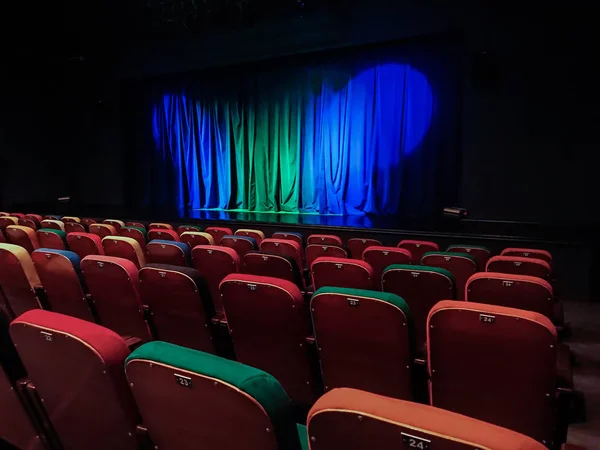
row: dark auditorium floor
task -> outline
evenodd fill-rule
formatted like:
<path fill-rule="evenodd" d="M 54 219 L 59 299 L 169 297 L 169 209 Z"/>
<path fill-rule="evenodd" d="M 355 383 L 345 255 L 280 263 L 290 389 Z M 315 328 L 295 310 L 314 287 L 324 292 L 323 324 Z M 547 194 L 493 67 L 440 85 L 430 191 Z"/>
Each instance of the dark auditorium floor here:
<path fill-rule="evenodd" d="M 564 306 L 566 321 L 570 324 L 572 331 L 572 336 L 566 340 L 575 355 L 576 363 L 574 370 L 574 383 L 577 390 L 583 392 L 585 396 L 587 416 L 586 424 L 574 424 L 569 427 L 568 439 L 569 443 L 585 447 L 589 450 L 600 450 L 600 303 L 566 302 Z"/>

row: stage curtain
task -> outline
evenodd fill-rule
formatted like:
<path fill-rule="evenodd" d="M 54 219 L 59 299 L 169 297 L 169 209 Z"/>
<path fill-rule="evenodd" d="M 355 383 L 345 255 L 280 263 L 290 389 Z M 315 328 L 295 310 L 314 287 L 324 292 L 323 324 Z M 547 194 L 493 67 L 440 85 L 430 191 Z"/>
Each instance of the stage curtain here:
<path fill-rule="evenodd" d="M 443 206 L 451 197 L 458 178 L 457 163 L 458 96 L 445 95 L 449 89 L 456 89 L 455 80 L 445 79 L 436 65 L 428 65 L 422 54 L 395 49 L 357 55 L 347 55 L 290 67 L 256 66 L 251 69 L 214 72 L 155 90 L 151 101 L 152 125 L 151 155 L 144 154 L 145 163 L 137 166 L 146 173 L 144 201 L 145 205 L 174 203 L 180 211 L 210 209 L 331 214 L 371 214 L 393 215 L 404 213 L 422 214 Z"/>

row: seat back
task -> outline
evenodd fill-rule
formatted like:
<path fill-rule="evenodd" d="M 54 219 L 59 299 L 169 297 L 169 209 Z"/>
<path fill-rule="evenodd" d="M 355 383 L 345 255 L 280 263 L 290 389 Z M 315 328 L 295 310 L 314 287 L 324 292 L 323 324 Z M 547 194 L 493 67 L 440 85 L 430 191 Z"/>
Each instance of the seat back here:
<path fill-rule="evenodd" d="M 135 221 L 129 221 L 127 222 L 126 223 L 126 227 L 131 227 L 140 228 L 146 230 L 146 226 L 144 223 Z"/>
<path fill-rule="evenodd" d="M 295 259 L 287 256 L 256 251 L 252 251 L 245 254 L 242 260 L 241 272 L 247 274 L 272 277 L 287 280 L 295 284 L 302 289 L 303 281 L 301 272 L 296 263 Z"/>
<path fill-rule="evenodd" d="M 334 246 L 343 247 L 343 243 L 341 238 L 335 235 L 325 234 L 311 234 L 307 240 L 307 245 L 315 244 L 320 245 L 330 245 Z"/>
<path fill-rule="evenodd" d="M 407 265 L 393 265 L 384 270 L 382 277 L 382 283 L 383 291 L 393 293 L 404 299 L 409 306 L 414 325 L 415 339 L 415 347 L 418 352 L 423 352 L 426 340 L 426 323 L 429 312 L 440 300 L 455 299 L 455 284 L 453 276 L 450 272 L 444 269 L 434 267 Z"/>
<path fill-rule="evenodd" d="M 145 340 L 152 339 L 148 327 L 144 319 L 142 305 L 139 290 L 139 281 L 138 270 L 134 263 L 124 258 L 96 255 L 91 255 L 81 259 L 81 267 L 86 285 L 94 303 L 98 318 L 101 324 L 122 336 L 136 337 Z"/>
<path fill-rule="evenodd" d="M 0 212 L 0 217 L 10 216 L 10 213 L 6 212 Z"/>
<path fill-rule="evenodd" d="M 30 228 L 36 231 L 39 227 L 39 222 L 30 218 L 26 217 L 18 220 L 18 225 L 25 226 Z"/>
<path fill-rule="evenodd" d="M 180 236 L 185 232 L 202 232 L 202 227 L 195 225 L 181 225 L 177 227 L 177 232 Z"/>
<path fill-rule="evenodd" d="M 401 448 L 447 450 L 471 450 L 475 449 L 514 450 L 546 450 L 545 446 L 524 435 L 475 419 L 431 406 L 391 398 L 353 389 L 343 388 L 333 390 L 320 398 L 309 411 L 307 423 L 311 450 L 344 450 L 348 449 L 397 450 Z"/>
<path fill-rule="evenodd" d="M 29 227 L 18 225 L 9 225 L 6 229 L 6 236 L 9 243 L 23 247 L 29 253 L 31 253 L 40 246 L 36 235 L 36 231 Z"/>
<path fill-rule="evenodd" d="M 326 391 L 339 387 L 350 387 L 397 398 L 412 400 L 412 361 L 413 357 L 412 338 L 412 326 L 409 309 L 405 301 L 395 294 L 364 290 L 329 287 L 322 287 L 313 295 L 310 306 L 320 362 L 322 376 Z"/>
<path fill-rule="evenodd" d="M 153 222 L 155 223 L 150 223 L 148 229 L 151 230 L 155 229 L 166 230 L 173 230 L 173 226 L 171 224 L 165 223 L 161 223 Z"/>
<path fill-rule="evenodd" d="M 78 217 L 72 216 L 63 216 L 61 220 L 66 224 L 67 223 L 80 223 L 81 221 L 82 220 Z"/>
<path fill-rule="evenodd" d="M 112 225 L 115 229 L 117 233 L 119 232 L 121 228 L 125 226 L 125 224 L 123 221 L 115 219 L 107 219 L 102 222 L 105 224 Z"/>
<path fill-rule="evenodd" d="M 293 258 L 301 271 L 304 267 L 304 254 L 301 245 L 292 240 L 285 240 L 268 238 L 262 241 L 259 247 L 260 251 L 268 253 L 279 254 Z"/>
<path fill-rule="evenodd" d="M 352 238 L 348 240 L 348 241 L 346 246 L 350 254 L 350 257 L 354 259 L 362 259 L 363 252 L 368 248 L 374 246 L 382 246 L 382 244 L 379 240 L 363 238 Z"/>
<path fill-rule="evenodd" d="M 85 225 L 88 229 L 89 230 L 90 225 L 97 223 L 98 222 L 94 219 L 90 218 L 82 218 L 81 221 L 81 223 Z"/>
<path fill-rule="evenodd" d="M 141 249 L 144 254 L 146 253 L 147 235 L 146 228 L 125 226 L 118 231 L 121 236 L 131 238 L 137 241 Z"/>
<path fill-rule="evenodd" d="M 324 257 L 348 258 L 348 254 L 346 250 L 340 247 L 331 245 L 309 244 L 305 249 L 306 265 L 310 268 L 312 264 L 317 258 Z"/>
<path fill-rule="evenodd" d="M 238 254 L 231 248 L 211 245 L 197 245 L 192 250 L 192 264 L 206 280 L 208 284 L 216 315 L 223 316 L 223 308 L 219 289 L 219 285 L 226 276 L 230 274 L 239 272 L 240 264 L 240 259 Z"/>
<path fill-rule="evenodd" d="M 432 405 L 463 414 L 523 433 L 552 448 L 554 421 L 554 400 L 556 385 L 557 338 L 556 329 L 548 319 L 540 314 L 511 308 L 467 302 L 441 301 L 430 311 L 427 324 L 428 367 L 430 382 L 430 400 Z"/>
<path fill-rule="evenodd" d="M 447 248 L 446 252 L 464 253 L 468 254 L 475 258 L 477 264 L 478 270 L 484 270 L 488 260 L 491 256 L 491 251 L 486 247 L 481 246 L 465 245 L 452 245 Z"/>
<path fill-rule="evenodd" d="M 121 236 L 108 236 L 102 239 L 102 245 L 104 250 L 104 254 L 108 256 L 126 259 L 134 263 L 138 270 L 146 264 L 146 258 L 138 242 L 134 239 Z"/>
<path fill-rule="evenodd" d="M 501 252 L 501 256 L 515 256 L 529 258 L 534 258 L 543 260 L 552 266 L 552 256 L 549 251 L 539 249 L 519 248 L 506 248 Z"/>
<path fill-rule="evenodd" d="M 25 216 L 25 214 L 23 213 L 14 212 L 10 213 L 10 216 L 16 217 L 20 219 L 20 218 L 24 218 Z"/>
<path fill-rule="evenodd" d="M 470 302 L 480 303 L 522 309 L 539 313 L 553 320 L 554 299 L 552 286 L 546 281 L 540 278 L 521 275 L 486 272 L 473 274 L 467 282 L 465 292 L 465 299 Z"/>
<path fill-rule="evenodd" d="M 439 267 L 447 270 L 452 273 L 455 281 L 456 295 L 456 300 L 464 300 L 465 286 L 467 281 L 473 274 L 477 272 L 477 263 L 474 257 L 466 253 L 432 252 L 428 252 L 422 257 L 421 264 L 425 266 Z"/>
<path fill-rule="evenodd" d="M 66 239 L 70 250 L 74 252 L 82 259 L 87 256 L 92 255 L 103 255 L 104 251 L 102 245 L 102 240 L 97 234 L 75 232 L 67 234 Z"/>
<path fill-rule="evenodd" d="M 300 450 L 294 421 L 290 409 L 289 398 L 277 380 L 272 376 L 258 369 L 209 354 L 159 341 L 155 341 L 141 346 L 130 355 L 126 363 L 126 374 L 148 431 L 157 449 L 196 450 L 201 445 L 202 450 Z"/>
<path fill-rule="evenodd" d="M 181 242 L 187 243 L 191 250 L 198 245 L 215 245 L 215 241 L 212 235 L 208 233 L 204 232 L 194 232 L 188 231 L 190 232 L 185 232 L 180 235 Z"/>
<path fill-rule="evenodd" d="M 98 450 L 137 450 L 136 427 L 139 420 L 138 412 L 126 381 L 123 364 L 130 351 L 123 339 L 111 331 L 98 325 L 72 317 L 43 310 L 28 311 L 10 324 L 10 333 L 30 378 L 43 402 L 46 413 L 64 448 Z"/>
<path fill-rule="evenodd" d="M 224 236 L 221 240 L 221 244 L 222 246 L 231 248 L 235 250 L 241 258 L 247 253 L 258 249 L 257 241 L 253 237 L 249 237 L 242 235 L 237 235 L 231 236 Z"/>
<path fill-rule="evenodd" d="M 210 331 L 210 320 L 214 313 L 209 291 L 206 282 L 197 270 L 191 268 L 162 264 L 148 264 L 139 271 L 141 296 L 143 304 L 149 306 L 152 316 L 152 320 L 158 339 L 186 347 L 211 353 L 215 352 Z"/>
<path fill-rule="evenodd" d="M 10 216 L 0 216 L 0 229 L 1 231 L 5 231 L 8 226 L 13 225 L 18 225 L 19 222 L 19 218 Z"/>
<path fill-rule="evenodd" d="M 61 220 L 61 216 L 55 215 L 44 215 L 42 219 L 45 220 Z"/>
<path fill-rule="evenodd" d="M 233 231 L 229 228 L 225 227 L 207 227 L 204 231 L 209 234 L 214 237 L 213 238 L 215 242 L 215 245 L 220 245 L 221 238 L 227 235 L 232 235 Z"/>
<path fill-rule="evenodd" d="M 277 239 L 293 240 L 297 242 L 302 246 L 303 246 L 303 237 L 301 233 L 295 232 L 279 231 L 273 233 L 272 238 Z"/>
<path fill-rule="evenodd" d="M 177 242 L 166 240 L 153 240 L 147 244 L 148 261 L 149 263 L 160 264 L 166 264 L 178 266 L 189 266 L 191 261 L 191 251 L 188 245 L 182 242 Z"/>
<path fill-rule="evenodd" d="M 40 308 L 40 304 L 36 295 L 35 288 L 41 285 L 39 278 L 30 255 L 24 248 L 16 245 L 3 243 L 0 247 L 0 286 L 11 313 L 15 317 L 31 309 Z"/>
<path fill-rule="evenodd" d="M 93 322 L 94 318 L 88 306 L 85 291 L 82 285 L 82 277 L 80 269 L 80 259 L 74 252 L 68 251 L 42 248 L 33 252 L 31 256 L 40 280 L 43 286 L 51 308 L 53 312 L 64 314 Z"/>
<path fill-rule="evenodd" d="M 157 240 L 168 240 L 178 242 L 180 241 L 180 238 L 176 231 L 172 230 L 155 228 L 149 230 L 147 234 L 148 241 Z"/>
<path fill-rule="evenodd" d="M 412 257 L 411 264 L 419 264 L 424 254 L 428 252 L 432 252 L 439 251 L 439 246 L 435 242 L 415 240 L 402 240 L 397 247 L 406 249 L 411 253 Z"/>
<path fill-rule="evenodd" d="M 0 243 L 6 243 L 6 238 L 4 234 L 4 231 L 2 230 L 0 230 Z"/>
<path fill-rule="evenodd" d="M 118 236 L 117 231 L 113 225 L 105 224 L 101 224 L 96 223 L 89 225 L 89 232 L 97 235 L 102 239 L 108 236 Z"/>
<path fill-rule="evenodd" d="M 382 289 L 381 282 L 382 275 L 385 269 L 391 265 L 398 264 L 410 264 L 412 259 L 411 252 L 403 248 L 380 246 L 371 246 L 364 251 L 362 255 L 362 259 L 371 265 L 373 269 L 376 286 L 378 290 Z"/>
<path fill-rule="evenodd" d="M 353 260 L 342 258 L 322 257 L 316 259 L 311 266 L 311 275 L 314 289 L 317 290 L 324 286 L 328 286 L 371 290 L 375 288 L 375 284 L 373 276 L 373 270 L 369 264 L 361 260 Z"/>
<path fill-rule="evenodd" d="M 66 240 L 67 232 L 54 229 L 43 228 L 36 231 L 36 235 L 40 248 L 52 249 L 61 250 L 66 250 L 67 241 Z"/>
<path fill-rule="evenodd" d="M 77 232 L 86 232 L 86 230 L 85 226 L 81 223 L 75 222 L 65 222 L 64 225 L 65 231 L 66 233 Z"/>
<path fill-rule="evenodd" d="M 292 399 L 303 404 L 311 404 L 316 398 L 316 388 L 313 378 L 310 356 L 306 343 L 306 338 L 311 335 L 310 316 L 299 287 L 287 280 L 244 274 L 229 274 L 220 284 L 221 297 L 237 360 L 241 362 L 266 371 L 279 380 Z"/>
<path fill-rule="evenodd" d="M 41 228 L 45 228 L 54 229 L 61 231 L 65 231 L 64 222 L 61 221 L 63 220 L 58 220 L 44 219 L 40 224 Z"/>
<path fill-rule="evenodd" d="M 252 238 L 256 242 L 257 246 L 260 245 L 260 244 L 265 237 L 263 231 L 254 229 L 239 229 L 235 231 L 235 236 L 242 236 Z"/>
<path fill-rule="evenodd" d="M 486 269 L 487 272 L 493 272 L 514 274 L 530 276 L 536 277 L 548 280 L 551 278 L 551 266 L 545 261 L 540 259 L 528 257 L 508 256 L 493 256 L 488 262 Z"/>

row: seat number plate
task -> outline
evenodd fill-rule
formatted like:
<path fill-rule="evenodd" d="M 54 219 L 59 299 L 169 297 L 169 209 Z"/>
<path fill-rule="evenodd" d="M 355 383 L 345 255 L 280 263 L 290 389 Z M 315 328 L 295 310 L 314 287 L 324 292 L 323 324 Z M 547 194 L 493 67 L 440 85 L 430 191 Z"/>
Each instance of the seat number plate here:
<path fill-rule="evenodd" d="M 178 384 L 184 387 L 191 388 L 193 387 L 192 380 L 190 377 L 185 376 L 175 373 L 174 376 L 177 383 Z"/>
<path fill-rule="evenodd" d="M 491 324 L 495 322 L 495 316 L 492 315 L 480 314 L 480 322 L 487 323 Z"/>
<path fill-rule="evenodd" d="M 359 299 L 349 298 L 347 298 L 348 303 L 349 305 L 354 307 L 358 307 L 360 303 Z"/>
<path fill-rule="evenodd" d="M 430 448 L 431 441 L 429 440 L 418 437 L 405 433 L 401 433 L 402 436 L 402 440 L 406 447 L 413 449 L 426 450 Z"/>

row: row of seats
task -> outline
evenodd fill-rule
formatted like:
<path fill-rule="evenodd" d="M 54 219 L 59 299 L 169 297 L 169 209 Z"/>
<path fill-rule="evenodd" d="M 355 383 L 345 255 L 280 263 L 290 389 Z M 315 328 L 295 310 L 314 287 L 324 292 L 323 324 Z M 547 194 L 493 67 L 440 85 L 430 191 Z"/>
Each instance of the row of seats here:
<path fill-rule="evenodd" d="M 10 323 L 10 333 L 26 372 L 16 385 L 0 376 L 0 408 L 10 407 L 11 414 L 0 414 L 0 432 L 2 437 L 22 449 L 121 450 L 171 449 L 240 450 L 390 450 L 401 448 L 452 450 L 456 449 L 535 450 L 559 447 L 541 443 L 517 432 L 451 411 L 347 388 L 333 389 L 316 401 L 303 422 L 297 424 L 286 389 L 272 375 L 253 367 L 194 350 L 159 341 L 133 346 L 108 329 L 76 318 L 41 310 L 31 310 Z M 476 380 L 467 398 L 462 403 L 477 413 L 475 405 L 490 407 L 490 416 L 500 415 L 508 402 L 494 403 L 499 396 Z M 551 403 L 544 391 L 544 376 L 539 376 L 535 393 L 521 392 L 517 383 L 509 394 L 515 401 L 524 394 L 526 405 Z M 513 318 L 499 314 L 496 322 L 482 322 L 480 329 L 505 328 Z M 453 370 L 447 357 L 436 362 L 436 378 L 443 379 L 445 370 Z M 504 363 L 502 373 L 514 373 L 500 385 L 511 385 L 521 368 L 522 359 L 508 371 Z M 529 424 L 541 420 L 522 411 L 511 421 Z M 481 362 L 468 364 L 472 368 L 496 365 L 491 357 Z M 434 404 L 450 400 L 434 387 Z M 552 334 L 542 326 L 536 336 L 548 342 Z M 523 374 L 531 383 L 535 375 L 544 375 L 539 371 Z M 456 386 L 448 386 L 448 394 L 459 399 L 462 392 L 451 393 Z M 458 322 L 468 327 L 470 318 L 460 317 Z M 469 374 L 466 381 L 472 381 L 475 375 Z M 474 355 L 466 354 L 464 362 Z M 454 405 L 453 410 L 465 408 Z"/>

